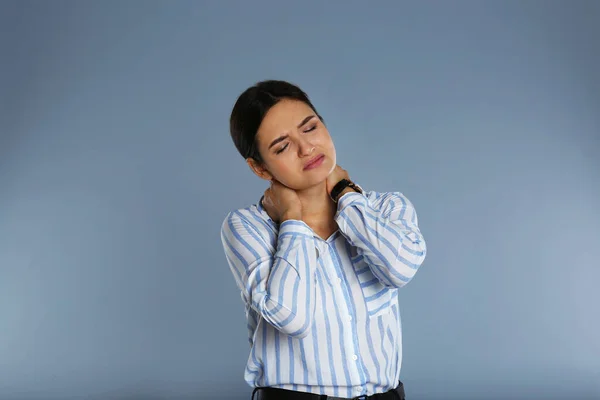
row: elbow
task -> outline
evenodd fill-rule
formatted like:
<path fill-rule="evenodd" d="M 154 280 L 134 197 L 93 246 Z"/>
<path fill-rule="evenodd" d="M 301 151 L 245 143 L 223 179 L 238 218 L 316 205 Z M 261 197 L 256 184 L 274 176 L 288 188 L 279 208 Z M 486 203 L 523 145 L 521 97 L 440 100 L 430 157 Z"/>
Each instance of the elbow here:
<path fill-rule="evenodd" d="M 408 268 L 412 271 L 411 278 L 421 266 L 426 258 L 427 248 L 425 242 L 422 240 L 415 244 L 418 245 L 407 250 L 406 248 L 398 258 L 397 261 L 404 265 L 404 268 Z"/>
<path fill-rule="evenodd" d="M 295 316 L 291 323 L 284 325 L 280 326 L 281 332 L 293 338 L 302 339 L 308 336 L 311 332 L 313 321 L 312 316 L 307 315 L 303 322 L 298 316 Z"/>
<path fill-rule="evenodd" d="M 425 259 L 426 255 L 426 253 L 425 249 L 423 249 L 417 254 L 411 255 L 411 257 L 409 257 L 410 268 L 414 271 L 413 275 L 414 277 L 414 273 L 416 273 L 423 263 Z"/>
<path fill-rule="evenodd" d="M 395 276 L 390 276 L 388 280 L 388 282 L 382 282 L 384 285 L 390 288 L 401 288 L 408 284 L 412 279 L 415 275 L 404 275 L 400 278 Z"/>
<path fill-rule="evenodd" d="M 307 329 L 300 329 L 300 330 L 284 332 L 286 334 L 291 337 L 298 339 L 302 339 L 306 337 L 310 334 L 311 330 L 310 327 Z"/>
<path fill-rule="evenodd" d="M 301 339 L 309 335 L 313 324 L 313 314 L 306 312 L 291 311 L 288 307 L 278 304 L 277 306 L 271 309 L 264 308 L 260 311 L 266 321 L 272 325 L 282 333 L 288 336 Z"/>
<path fill-rule="evenodd" d="M 387 286 L 395 288 L 400 288 L 405 286 L 412 280 L 423 263 L 426 255 L 426 250 L 424 245 L 421 250 L 405 254 L 395 259 L 393 263 L 390 264 L 390 269 L 394 273 L 388 274 L 389 282 L 383 284 Z"/>

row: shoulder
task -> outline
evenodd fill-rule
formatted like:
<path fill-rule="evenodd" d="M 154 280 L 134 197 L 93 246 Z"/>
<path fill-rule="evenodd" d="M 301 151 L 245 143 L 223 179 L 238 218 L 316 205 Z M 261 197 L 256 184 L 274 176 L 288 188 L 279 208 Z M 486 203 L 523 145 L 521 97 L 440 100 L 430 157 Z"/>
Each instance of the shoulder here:
<path fill-rule="evenodd" d="M 233 210 L 227 213 L 222 222 L 221 227 L 221 233 L 232 232 L 251 229 L 259 233 L 269 229 L 269 222 L 262 211 L 256 203 L 255 204 Z"/>

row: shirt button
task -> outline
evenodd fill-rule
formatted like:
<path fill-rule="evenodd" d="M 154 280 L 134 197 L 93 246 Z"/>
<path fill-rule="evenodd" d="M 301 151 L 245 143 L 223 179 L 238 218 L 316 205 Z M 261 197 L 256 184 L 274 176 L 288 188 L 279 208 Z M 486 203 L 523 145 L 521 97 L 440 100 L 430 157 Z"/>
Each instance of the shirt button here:
<path fill-rule="evenodd" d="M 357 390 L 355 391 L 359 393 L 362 392 L 362 388 L 360 387 L 358 387 L 354 390 Z"/>
<path fill-rule="evenodd" d="M 358 360 L 358 356 L 357 355 L 353 355 L 352 358 L 354 361 Z"/>
<path fill-rule="evenodd" d="M 342 279 L 340 278 L 338 278 L 338 282 L 341 283 L 342 283 Z"/>
<path fill-rule="evenodd" d="M 350 314 L 348 317 L 349 322 L 350 321 L 352 320 L 352 316 Z"/>

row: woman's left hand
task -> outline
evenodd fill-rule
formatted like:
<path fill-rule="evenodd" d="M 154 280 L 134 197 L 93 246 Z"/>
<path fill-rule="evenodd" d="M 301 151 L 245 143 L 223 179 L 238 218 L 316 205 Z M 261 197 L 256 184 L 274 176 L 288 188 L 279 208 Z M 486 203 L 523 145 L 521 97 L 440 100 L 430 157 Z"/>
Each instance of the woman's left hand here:
<path fill-rule="evenodd" d="M 333 188 L 339 181 L 343 179 L 347 179 L 350 180 L 348 172 L 338 165 L 336 165 L 335 169 L 331 172 L 326 181 L 327 193 L 330 194 Z"/>

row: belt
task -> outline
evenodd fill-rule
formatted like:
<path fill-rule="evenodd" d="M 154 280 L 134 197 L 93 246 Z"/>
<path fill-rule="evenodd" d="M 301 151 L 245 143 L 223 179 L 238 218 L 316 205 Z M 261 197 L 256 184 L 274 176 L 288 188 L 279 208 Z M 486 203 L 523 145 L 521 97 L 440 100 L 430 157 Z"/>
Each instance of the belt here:
<path fill-rule="evenodd" d="M 349 398 L 345 398 L 330 396 L 316 394 L 276 388 L 266 387 L 259 387 L 255 388 L 252 394 L 252 400 L 254 400 L 255 393 L 258 395 L 256 400 L 405 400 L 405 395 L 403 383 L 399 381 L 399 386 L 384 393 L 377 393 L 369 396 L 365 395 Z"/>

